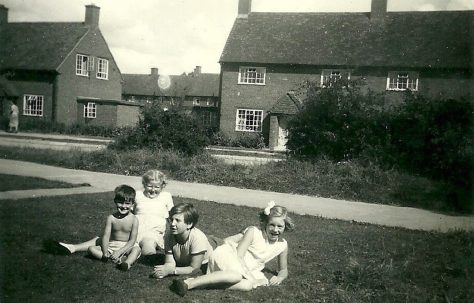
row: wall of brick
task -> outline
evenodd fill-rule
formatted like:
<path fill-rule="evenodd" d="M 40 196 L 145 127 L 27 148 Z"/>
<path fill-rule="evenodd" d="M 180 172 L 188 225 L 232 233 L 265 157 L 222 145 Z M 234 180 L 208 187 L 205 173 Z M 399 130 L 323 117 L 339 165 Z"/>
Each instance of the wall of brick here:
<path fill-rule="evenodd" d="M 274 104 L 278 98 L 285 94 L 290 90 L 295 88 L 306 80 L 311 80 L 315 81 L 320 79 L 320 68 L 311 67 L 266 66 L 266 74 L 265 85 L 254 85 L 238 84 L 238 79 L 239 65 L 221 65 L 222 79 L 221 104 L 220 117 L 220 130 L 231 136 L 237 136 L 239 132 L 235 130 L 236 109 L 256 109 L 264 111 L 264 116 L 265 122 L 268 126 L 270 123 L 267 118 L 267 112 Z M 268 140 L 268 133 L 266 135 Z"/>
<path fill-rule="evenodd" d="M 269 125 L 263 129 L 264 136 L 271 144 L 275 144 L 274 138 L 271 134 L 272 123 L 267 116 L 269 110 L 279 98 L 290 90 L 295 89 L 306 80 L 320 82 L 322 68 L 313 66 L 255 65 L 241 64 L 245 66 L 261 66 L 266 67 L 265 85 L 252 85 L 238 84 L 239 64 L 221 64 L 222 73 L 220 115 L 220 130 L 230 136 L 236 136 L 239 132 L 235 131 L 236 113 L 237 109 L 254 109 L 263 110 L 265 119 L 264 125 Z M 462 71 L 419 71 L 419 92 L 432 97 L 456 98 L 473 95 L 474 80 Z M 362 69 L 352 69 L 351 80 L 362 79 L 366 82 L 366 88 L 370 87 L 373 91 L 386 92 L 387 69 L 366 68 Z M 403 98 L 404 92 L 388 92 L 387 101 L 398 101 Z"/>
<path fill-rule="evenodd" d="M 19 73 L 9 81 L 14 85 L 19 95 L 17 101 L 17 105 L 20 111 L 20 126 L 21 128 L 21 123 L 28 120 L 33 121 L 43 120 L 50 121 L 52 118 L 53 79 L 51 75 L 39 73 L 31 73 L 28 75 L 23 75 Z M 35 116 L 27 116 L 23 115 L 24 109 L 24 94 L 35 95 L 39 95 L 43 96 L 43 117 Z M 3 112 L 7 115 L 9 115 L 9 111 L 8 102 L 6 102 L 7 110 Z"/>
<path fill-rule="evenodd" d="M 83 112 L 85 103 L 81 102 L 78 102 L 76 108 L 76 118 L 78 124 L 99 126 L 114 127 L 117 125 L 117 105 L 113 104 L 108 104 L 96 103 L 96 118 L 85 118 Z"/>
<path fill-rule="evenodd" d="M 77 122 L 71 117 L 78 117 L 77 108 L 77 97 L 99 98 L 104 99 L 121 100 L 122 80 L 120 72 L 114 61 L 112 56 L 102 35 L 99 30 L 95 31 L 91 31 L 83 38 L 81 42 L 65 61 L 64 61 L 59 70 L 60 74 L 57 78 L 56 86 L 57 88 L 57 120 L 62 123 L 71 124 Z M 91 71 L 89 77 L 81 76 L 76 75 L 76 55 L 79 54 L 94 56 L 95 71 Z M 97 65 L 97 57 L 107 59 L 109 63 L 108 80 L 96 79 Z"/>
<path fill-rule="evenodd" d="M 137 106 L 117 105 L 117 125 L 118 127 L 129 126 L 134 126 L 138 123 L 139 119 L 140 112 L 140 108 L 141 107 Z"/>

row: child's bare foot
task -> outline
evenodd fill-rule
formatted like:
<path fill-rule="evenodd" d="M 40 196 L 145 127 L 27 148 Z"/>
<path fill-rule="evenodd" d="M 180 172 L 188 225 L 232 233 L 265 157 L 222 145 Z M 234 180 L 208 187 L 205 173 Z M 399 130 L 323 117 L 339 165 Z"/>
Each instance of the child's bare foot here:
<path fill-rule="evenodd" d="M 56 241 L 52 240 L 45 240 L 43 243 L 43 249 L 47 252 L 58 255 L 70 255 L 70 254 L 74 253 L 74 248 L 70 245 Z"/>
<path fill-rule="evenodd" d="M 118 267 L 121 271 L 127 271 L 129 270 L 131 266 L 127 262 L 123 262 L 119 264 Z"/>

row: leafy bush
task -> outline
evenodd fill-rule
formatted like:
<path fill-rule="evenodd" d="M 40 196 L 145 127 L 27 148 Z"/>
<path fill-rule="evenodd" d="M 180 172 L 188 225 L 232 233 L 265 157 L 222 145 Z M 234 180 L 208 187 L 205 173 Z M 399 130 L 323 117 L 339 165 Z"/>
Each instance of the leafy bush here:
<path fill-rule="evenodd" d="M 169 110 L 164 110 L 157 104 L 152 103 L 146 106 L 143 110 L 137 127 L 119 134 L 116 138 L 115 143 L 112 147 L 118 149 L 133 149 L 144 148 L 174 150 L 190 155 L 198 153 L 202 151 L 204 147 L 208 145 L 210 141 L 206 127 L 195 116 L 187 114 L 174 107 Z"/>
<path fill-rule="evenodd" d="M 444 180 L 451 184 L 451 189 L 447 191 L 453 203 L 460 208 L 473 208 L 474 154 L 473 140 L 474 116 L 474 108 L 472 103 L 465 99 L 455 100 L 434 100 L 418 95 L 407 95 L 405 102 L 392 118 L 390 139 L 391 143 L 390 150 L 386 152 L 391 155 L 392 161 L 396 160 L 398 165 L 407 170 L 432 178 Z"/>
<path fill-rule="evenodd" d="M 474 193 L 473 188 L 474 152 L 473 142 L 474 110 L 472 101 L 463 99 L 457 100 L 437 100 L 408 92 L 403 101 L 396 105 L 386 106 L 383 94 L 365 93 L 360 92 L 358 83 L 337 81 L 334 86 L 322 89 L 314 85 L 308 87 L 308 98 L 303 108 L 289 123 L 289 133 L 287 146 L 290 150 L 290 154 L 300 158 L 314 160 L 322 156 L 336 162 L 363 158 L 368 163 L 373 162 L 388 169 L 396 167 L 415 175 L 419 175 L 447 182 L 446 188 L 450 200 L 456 208 L 469 210 L 473 208 Z"/>
<path fill-rule="evenodd" d="M 48 120 L 42 119 L 21 119 L 19 126 L 20 131 L 32 132 L 49 133 L 54 133 L 76 135 L 94 136 L 107 137 L 113 137 L 116 132 L 120 131 L 121 128 L 117 128 L 104 126 L 91 125 L 77 124 L 67 125 L 63 123 L 59 123 Z M 8 119 L 9 118 L 5 118 L 7 122 L 2 122 L 1 121 L 2 125 L 8 125 Z"/>
<path fill-rule="evenodd" d="M 257 149 L 261 149 L 265 147 L 265 141 L 263 135 L 260 133 L 240 133 L 237 137 L 233 138 L 230 137 L 226 134 L 222 132 L 216 132 L 212 137 L 212 144 L 218 146 L 239 147 Z"/>
<path fill-rule="evenodd" d="M 322 89 L 316 84 L 310 85 L 308 89 L 308 97 L 303 108 L 289 123 L 289 131 L 287 147 L 293 155 L 306 159 L 313 159 L 324 156 L 337 162 L 356 158 L 369 147 L 378 146 L 385 143 L 386 128 L 385 121 L 380 117 L 384 107 L 383 95 L 371 93 L 363 94 L 359 88 L 359 83 L 343 81 L 338 81 L 331 87 Z"/>

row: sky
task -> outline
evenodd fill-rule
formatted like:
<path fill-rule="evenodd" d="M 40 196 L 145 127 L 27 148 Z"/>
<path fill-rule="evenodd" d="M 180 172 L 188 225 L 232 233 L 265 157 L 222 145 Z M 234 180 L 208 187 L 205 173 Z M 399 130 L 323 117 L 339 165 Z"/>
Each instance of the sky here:
<path fill-rule="evenodd" d="M 149 74 L 152 67 L 158 68 L 160 74 L 173 75 L 192 72 L 195 66 L 201 66 L 203 73 L 220 73 L 219 59 L 229 33 L 237 15 L 238 0 L 0 0 L 0 3 L 9 8 L 9 22 L 83 22 L 85 13 L 85 5 L 94 4 L 100 7 L 100 15 L 99 26 L 122 73 L 129 74 Z M 370 0 L 252 0 L 252 11 L 260 12 L 370 12 Z M 388 0 L 388 11 L 470 10 L 474 10 L 474 0 Z"/>

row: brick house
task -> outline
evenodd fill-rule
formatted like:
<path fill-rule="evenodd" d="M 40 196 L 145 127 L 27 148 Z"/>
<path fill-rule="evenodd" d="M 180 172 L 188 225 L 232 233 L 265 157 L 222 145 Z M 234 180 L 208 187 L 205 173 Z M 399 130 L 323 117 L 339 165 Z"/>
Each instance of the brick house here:
<path fill-rule="evenodd" d="M 167 108 L 171 106 L 178 106 L 184 111 L 198 115 L 206 125 L 213 127 L 218 127 L 219 79 L 219 74 L 205 73 L 201 73 L 201 66 L 196 66 L 193 72 L 186 74 L 166 76 L 158 74 L 158 68 L 151 68 L 150 74 L 123 74 L 124 80 L 122 98 L 129 102 L 135 102 L 141 104 L 153 102 L 160 103 L 163 108 Z"/>
<path fill-rule="evenodd" d="M 27 120 L 33 124 L 37 121 L 48 121 L 66 124 L 88 124 L 114 127 L 135 124 L 138 119 L 139 107 L 135 104 L 130 104 L 121 101 L 122 75 L 99 28 L 99 7 L 92 5 L 86 5 L 84 22 L 8 22 L 8 9 L 0 4 L 0 73 L 18 93 L 17 101 L 20 112 L 20 125 Z M 2 108 L 8 106 L 3 101 Z"/>
<path fill-rule="evenodd" d="M 251 0 L 239 0 L 238 14 L 228 38 L 220 59 L 221 77 L 220 130 L 231 136 L 244 132 L 262 132 L 272 150 L 285 150 L 286 138 L 285 126 L 289 117 L 299 109 L 301 103 L 291 92 L 306 80 L 316 81 L 323 87 L 341 78 L 363 79 L 366 86 L 375 91 L 386 92 L 387 102 L 401 98 L 403 91 L 409 90 L 433 96 L 458 98 L 474 96 L 473 68 L 474 64 L 474 11 L 387 12 L 387 0 L 372 0 L 370 13 L 279 13 L 251 12 Z"/>

